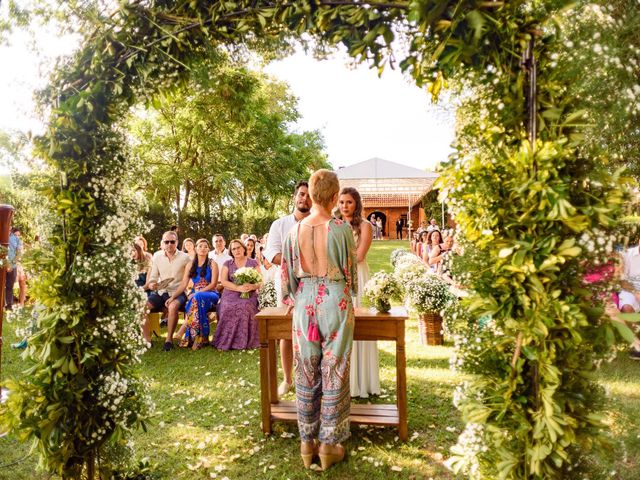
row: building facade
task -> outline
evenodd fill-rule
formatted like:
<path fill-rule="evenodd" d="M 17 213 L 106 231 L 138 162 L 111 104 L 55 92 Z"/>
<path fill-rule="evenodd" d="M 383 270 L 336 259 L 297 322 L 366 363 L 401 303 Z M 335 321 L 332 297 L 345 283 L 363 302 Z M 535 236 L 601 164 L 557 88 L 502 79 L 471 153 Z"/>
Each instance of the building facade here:
<path fill-rule="evenodd" d="M 424 211 L 421 207 L 421 200 L 431 189 L 438 174 L 425 171 L 393 162 L 377 158 L 373 158 L 347 167 L 341 168 L 336 172 L 339 178 L 341 187 L 355 187 L 362 197 L 363 205 L 363 217 L 370 219 L 372 215 L 382 219 L 383 227 L 383 237 L 389 239 L 396 239 L 396 221 L 401 218 L 403 222 L 403 238 L 406 239 L 410 227 L 413 232 L 426 220 Z"/>

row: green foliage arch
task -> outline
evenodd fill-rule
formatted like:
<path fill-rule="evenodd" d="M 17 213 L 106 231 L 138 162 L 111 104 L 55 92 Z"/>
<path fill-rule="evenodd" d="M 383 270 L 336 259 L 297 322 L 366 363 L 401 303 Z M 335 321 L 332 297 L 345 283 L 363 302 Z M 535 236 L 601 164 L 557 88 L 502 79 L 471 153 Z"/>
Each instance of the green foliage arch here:
<path fill-rule="evenodd" d="M 625 179 L 608 168 L 616 163 L 594 145 L 603 145 L 584 112 L 607 106 L 596 98 L 586 99 L 579 90 L 584 84 L 568 77 L 554 55 L 561 55 L 573 20 L 597 29 L 602 15 L 619 19 L 635 12 L 633 2 L 615 1 L 616 12 L 602 9 L 590 16 L 590 4 L 563 0 L 513 1 L 442 0 L 380 1 L 159 1 L 120 3 L 115 11 L 93 15 L 83 48 L 56 73 L 41 100 L 52 108 L 49 129 L 38 141 L 38 154 L 60 172 L 60 180 L 47 191 L 61 221 L 48 252 L 40 254 L 42 273 L 36 288 L 40 306 L 37 332 L 30 342 L 29 354 L 36 362 L 27 379 L 9 385 L 13 392 L 2 412 L 3 421 L 38 445 L 45 468 L 69 478 L 94 477 L 94 461 L 104 446 L 143 422 L 147 412 L 144 390 L 130 369 L 142 350 L 134 313 L 142 301 L 127 285 L 129 272 L 123 249 L 141 225 L 136 221 L 137 199 L 127 188 L 132 172 L 118 123 L 136 101 L 153 101 L 157 93 L 188 81 L 192 64 L 216 48 L 252 47 L 289 38 L 313 39 L 319 51 L 342 43 L 353 58 L 381 69 L 398 65 L 435 96 L 448 84 L 468 95 L 460 111 L 469 121 L 461 123 L 456 153 L 439 183 L 463 236 L 490 266 L 468 282 L 474 294 L 463 308 L 466 331 L 475 331 L 492 347 L 482 354 L 482 365 L 492 364 L 492 369 L 468 370 L 477 375 L 458 402 L 468 425 L 449 463 L 453 469 L 473 478 L 566 478 L 579 456 L 597 444 L 602 424 L 596 410 L 600 401 L 589 375 L 612 341 L 610 324 L 603 319 L 601 308 L 579 281 L 586 265 L 601 260 L 606 251 L 589 252 L 589 236 L 580 244 L 579 233 L 610 232 L 623 207 Z M 532 81 L 522 60 L 537 60 L 537 81 Z M 491 314 L 494 327 L 479 332 L 477 318 Z M 632 83 L 634 71 L 615 77 L 619 85 Z M 95 275 L 107 259 L 112 276 Z M 533 135 L 531 111 L 536 112 L 537 135 Z M 608 136 L 609 145 L 621 144 L 619 135 Z M 636 110 L 626 112 L 628 122 L 638 118 Z M 118 334 L 105 335 L 114 324 Z"/>

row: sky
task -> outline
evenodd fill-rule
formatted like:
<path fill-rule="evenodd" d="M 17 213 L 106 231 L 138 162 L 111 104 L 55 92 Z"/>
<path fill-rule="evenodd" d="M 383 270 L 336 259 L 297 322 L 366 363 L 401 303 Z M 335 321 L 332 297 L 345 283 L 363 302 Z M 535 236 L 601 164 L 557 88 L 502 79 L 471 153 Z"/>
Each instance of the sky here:
<path fill-rule="evenodd" d="M 413 85 L 398 71 L 386 70 L 380 79 L 376 72 L 363 64 L 353 69 L 344 53 L 320 62 L 300 50 L 290 57 L 273 63 L 265 67 L 268 73 L 288 83 L 293 93 L 299 100 L 298 108 L 303 117 L 293 128 L 299 131 L 316 129 L 322 131 L 329 160 L 334 167 L 348 166 L 371 158 L 377 157 L 418 168 L 431 170 L 451 152 L 450 144 L 453 140 L 454 121 L 451 109 L 431 104 L 428 92 Z M 29 40 L 25 35 L 14 35 L 11 45 L 0 47 L 0 123 L 0 129 L 39 133 L 43 130 L 43 123 L 36 117 L 33 91 L 47 84 L 46 78 L 57 57 L 71 52 L 76 45 L 72 39 L 61 39 L 42 31 L 37 40 L 40 59 L 28 48 Z M 7 168 L 0 165 L 0 174 L 7 173 Z"/>

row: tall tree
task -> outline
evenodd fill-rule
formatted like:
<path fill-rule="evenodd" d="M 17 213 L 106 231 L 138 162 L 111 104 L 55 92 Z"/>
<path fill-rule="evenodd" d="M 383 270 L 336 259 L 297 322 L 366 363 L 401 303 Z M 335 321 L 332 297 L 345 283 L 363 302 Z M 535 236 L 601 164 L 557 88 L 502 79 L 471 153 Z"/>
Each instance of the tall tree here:
<path fill-rule="evenodd" d="M 297 102 L 283 83 L 277 82 L 258 72 L 234 65 L 226 58 L 218 55 L 207 59 L 197 66 L 189 82 L 159 97 L 150 108 L 137 111 L 129 123 L 133 137 L 134 151 L 148 175 L 144 181 L 144 188 L 150 201 L 165 206 L 165 213 L 175 216 L 179 225 L 185 227 L 188 217 L 196 222 L 192 229 L 203 230 L 214 216 L 219 222 L 243 217 L 238 213 L 259 210 L 273 212 L 278 200 L 289 197 L 294 183 L 315 169 L 327 166 L 321 135 L 316 131 L 299 133 L 292 132 L 290 125 L 298 119 Z"/>

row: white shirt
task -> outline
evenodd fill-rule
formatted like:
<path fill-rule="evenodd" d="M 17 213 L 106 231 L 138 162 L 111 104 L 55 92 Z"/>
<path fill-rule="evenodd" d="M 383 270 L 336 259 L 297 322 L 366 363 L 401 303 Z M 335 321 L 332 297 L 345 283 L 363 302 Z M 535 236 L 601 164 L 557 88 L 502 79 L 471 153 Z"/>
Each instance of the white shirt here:
<path fill-rule="evenodd" d="M 633 286 L 635 290 L 640 292 L 640 248 L 637 246 L 628 249 L 623 255 L 624 276 Z"/>
<path fill-rule="evenodd" d="M 171 261 L 163 249 L 154 253 L 152 262 L 152 266 L 150 276 L 150 282 L 159 282 L 168 279 L 172 279 L 170 283 L 164 288 L 157 291 L 161 295 L 166 292 L 173 295 L 182 281 L 184 275 L 184 271 L 192 261 L 188 254 L 178 250 Z"/>
<path fill-rule="evenodd" d="M 273 265 L 268 269 L 265 268 L 264 265 L 260 265 L 260 269 L 263 279 L 263 283 L 267 283 L 267 282 L 271 281 L 275 282 L 276 277 L 280 274 L 280 269 L 278 265 Z"/>
<path fill-rule="evenodd" d="M 286 237 L 291 230 L 298 222 L 296 219 L 294 214 L 291 214 L 274 221 L 271 226 L 269 232 L 267 244 L 263 254 L 271 264 L 276 255 L 282 254 L 283 244 Z M 278 306 L 285 306 L 282 302 L 282 282 L 281 269 L 279 268 L 275 275 L 275 285 L 277 296 Z"/>
<path fill-rule="evenodd" d="M 215 249 L 209 252 L 209 258 L 215 261 L 218 267 L 219 277 L 222 272 L 222 268 L 225 262 L 232 259 L 226 247 L 219 255 Z"/>

